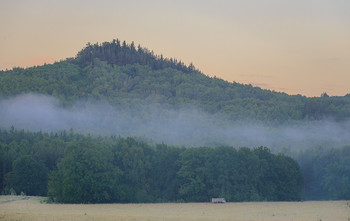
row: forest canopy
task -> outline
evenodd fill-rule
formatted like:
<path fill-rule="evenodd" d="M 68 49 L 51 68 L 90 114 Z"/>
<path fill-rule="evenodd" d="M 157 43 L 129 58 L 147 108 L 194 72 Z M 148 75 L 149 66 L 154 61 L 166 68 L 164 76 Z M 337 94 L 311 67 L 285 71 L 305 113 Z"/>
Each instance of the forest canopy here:
<path fill-rule="evenodd" d="M 181 148 L 164 144 L 151 145 L 133 138 L 105 137 L 96 137 L 86 136 L 64 131 L 59 133 L 28 132 L 12 130 L 10 131 L 0 131 L 0 163 L 2 194 L 13 192 L 31 195 L 48 195 L 54 202 L 71 203 L 106 203 L 117 202 L 122 203 L 139 202 L 207 202 L 214 197 L 223 197 L 230 201 L 285 201 L 300 200 L 303 178 L 301 171 L 296 161 L 284 155 L 273 155 L 268 148 L 262 147 L 251 149 L 243 147 L 237 149 L 228 146 L 187 148 Z"/>
<path fill-rule="evenodd" d="M 148 202 L 207 202 L 213 197 L 223 197 L 230 201 L 279 201 L 312 200 L 333 200 L 350 199 L 349 179 L 350 175 L 348 164 L 350 157 L 350 145 L 342 148 L 320 149 L 309 149 L 297 156 L 297 161 L 283 154 L 273 154 L 267 147 L 248 148 L 244 147 L 238 148 L 226 146 L 187 148 L 158 144 L 150 145 L 137 138 L 105 137 L 95 137 L 77 134 L 72 131 L 65 131 L 54 133 L 19 131 L 13 130 L 0 130 L 0 148 L 1 194 L 19 193 L 23 192 L 29 195 L 48 195 L 54 201 L 67 203 Z"/>

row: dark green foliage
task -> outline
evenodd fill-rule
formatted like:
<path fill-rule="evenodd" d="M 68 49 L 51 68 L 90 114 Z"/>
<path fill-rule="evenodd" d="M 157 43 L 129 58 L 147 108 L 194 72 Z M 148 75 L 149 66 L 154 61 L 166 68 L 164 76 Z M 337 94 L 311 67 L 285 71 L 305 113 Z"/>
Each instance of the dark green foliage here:
<path fill-rule="evenodd" d="M 120 183 L 119 184 L 121 188 L 122 194 L 121 198 L 118 200 L 121 202 L 149 202 L 153 201 L 153 197 L 150 193 L 152 189 L 150 185 L 149 175 L 152 168 L 152 157 L 154 152 L 153 148 L 146 144 L 147 143 L 139 142 L 131 138 L 121 139 L 117 140 L 112 146 L 112 151 L 113 151 L 116 164 L 123 172 Z"/>
<path fill-rule="evenodd" d="M 207 182 L 210 176 L 207 171 L 208 168 L 207 163 L 210 153 L 210 148 L 203 147 L 201 148 L 190 148 L 185 150 L 182 154 L 180 160 L 181 167 L 178 173 L 180 180 L 181 178 L 179 192 L 182 199 L 186 201 L 193 202 L 193 201 L 202 202 L 210 201 L 210 197 L 208 193 L 210 189 Z"/>
<path fill-rule="evenodd" d="M 20 157 L 13 162 L 13 168 L 11 172 L 7 174 L 6 183 L 8 189 L 12 188 L 18 193 L 22 192 L 28 195 L 46 195 L 47 191 L 47 178 L 48 170 L 43 164 L 38 162 L 31 156 L 26 155 Z"/>
<path fill-rule="evenodd" d="M 129 46 L 125 41 L 121 45 L 118 39 L 111 42 L 105 42 L 101 44 L 95 43 L 97 44 L 91 45 L 89 42 L 86 47 L 78 53 L 75 62 L 83 66 L 90 65 L 94 65 L 95 59 L 97 58 L 102 61 L 105 61 L 109 64 L 115 64 L 121 66 L 131 64 L 135 64 L 146 65 L 150 67 L 154 70 L 158 70 L 162 69 L 171 68 L 176 69 L 185 73 L 196 71 L 193 65 L 187 66 L 182 62 L 175 59 L 164 59 L 162 55 L 158 56 L 155 55 L 147 49 L 143 48 L 139 45 L 137 49 L 136 49 L 133 41 Z"/>
<path fill-rule="evenodd" d="M 53 198 L 55 201 L 67 203 L 99 203 L 116 202 L 120 201 L 118 194 L 118 189 L 120 173 L 119 168 L 114 165 L 112 152 L 108 149 L 86 138 L 84 141 L 74 142 L 67 147 L 65 157 L 61 159 L 57 166 L 57 170 L 52 171 L 50 175 L 49 190 L 49 196 Z"/>
<path fill-rule="evenodd" d="M 332 118 L 338 120 L 338 121 L 343 120 L 349 119 L 349 116 L 350 104 L 348 99 L 350 98 L 349 96 L 339 97 L 331 97 L 323 96 L 319 98 L 309 98 L 305 104 L 305 108 L 304 113 L 306 118 L 313 120 L 319 120 L 327 118 Z"/>
<path fill-rule="evenodd" d="M 276 199 L 279 200 L 293 201 L 300 200 L 300 196 L 299 194 L 303 185 L 303 177 L 301 172 L 299 166 L 296 161 L 288 157 L 282 155 L 278 155 L 275 164 L 275 170 L 277 174 L 275 190 L 276 194 Z"/>
<path fill-rule="evenodd" d="M 300 200 L 300 193 L 303 183 L 303 179 L 299 167 L 295 161 L 288 157 L 281 155 L 274 155 L 266 148 L 260 147 L 252 150 L 248 148 L 240 148 L 237 150 L 231 147 L 217 147 L 215 148 L 200 148 L 186 149 L 182 154 L 180 160 L 182 166 L 178 173 L 181 180 L 180 195 L 186 201 L 197 201 L 195 202 L 208 201 L 214 197 L 222 197 L 230 201 L 285 201 Z"/>
<path fill-rule="evenodd" d="M 55 134 L 35 133 L 13 130 L 0 132 L 2 147 L 2 153 L 6 156 L 13 156 L 5 159 L 14 166 L 7 169 L 7 174 L 2 182 L 6 184 L 6 189 L 12 188 L 18 193 L 22 191 L 31 195 L 45 195 L 48 189 L 48 196 L 56 202 L 71 203 L 106 203 L 117 202 L 121 203 L 160 202 L 206 202 L 215 197 L 223 197 L 230 201 L 299 200 L 302 183 L 302 177 L 298 166 L 294 160 L 285 156 L 272 154 L 269 149 L 260 147 L 255 149 L 226 147 L 214 147 L 184 148 L 172 147 L 162 144 L 153 146 L 133 138 L 101 137 L 84 136 L 70 132 L 63 132 Z M 50 154 L 44 153 L 42 144 L 55 151 Z M 52 166 L 51 158 L 58 164 Z M 19 148 L 17 142 L 21 144 L 23 148 Z M 1 166 L 5 158 L 1 158 Z M 50 172 L 48 177 L 48 167 Z"/>
<path fill-rule="evenodd" d="M 299 156 L 296 157 L 300 163 L 301 169 L 305 178 L 305 186 L 303 192 L 304 198 L 312 200 L 341 200 L 350 199 L 350 146 L 345 146 L 342 148 L 333 148 L 329 149 L 321 148 L 316 149 L 316 148 L 301 152 Z"/>
<path fill-rule="evenodd" d="M 184 150 L 180 148 L 175 147 L 171 147 L 164 144 L 160 144 L 155 147 L 154 154 L 152 158 L 152 169 L 149 176 L 151 183 L 153 195 L 158 202 L 174 202 L 180 200 L 179 195 L 180 181 L 178 176 L 178 172 L 181 166 L 179 161 L 180 155 Z"/>

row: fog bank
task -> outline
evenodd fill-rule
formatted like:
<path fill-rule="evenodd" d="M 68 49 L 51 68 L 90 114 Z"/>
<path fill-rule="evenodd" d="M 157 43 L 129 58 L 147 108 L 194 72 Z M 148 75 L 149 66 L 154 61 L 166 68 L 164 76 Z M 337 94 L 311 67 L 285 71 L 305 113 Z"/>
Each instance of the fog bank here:
<path fill-rule="evenodd" d="M 331 121 L 303 122 L 277 126 L 273 127 L 251 121 L 227 123 L 223 118 L 207 114 L 193 107 L 188 107 L 177 110 L 164 109 L 156 105 L 139 106 L 136 110 L 121 106 L 114 107 L 105 102 L 97 102 L 93 103 L 79 102 L 68 109 L 59 106 L 59 102 L 55 98 L 47 96 L 34 94 L 27 94 L 0 101 L 0 127 L 6 129 L 13 126 L 17 129 L 22 129 L 34 131 L 55 131 L 72 129 L 77 132 L 104 135 L 137 136 L 156 143 L 163 142 L 167 144 L 182 146 L 205 146 L 228 145 L 237 147 L 242 146 L 252 147 L 265 146 L 275 149 L 291 148 L 297 149 L 320 145 L 325 145 L 337 147 L 350 144 L 350 121 L 340 123 Z"/>

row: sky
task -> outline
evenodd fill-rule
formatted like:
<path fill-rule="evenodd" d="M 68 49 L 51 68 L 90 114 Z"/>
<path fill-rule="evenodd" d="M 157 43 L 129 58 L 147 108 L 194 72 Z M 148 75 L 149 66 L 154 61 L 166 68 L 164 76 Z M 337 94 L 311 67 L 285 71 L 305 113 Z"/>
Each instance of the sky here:
<path fill-rule="evenodd" d="M 63 60 L 69 57 L 74 57 L 88 42 L 92 43 L 110 41 L 117 38 L 128 43 L 138 44 L 166 57 L 178 58 L 187 64 L 192 63 L 206 75 L 221 78 L 228 81 L 254 85 L 262 88 L 290 94 L 300 94 L 311 97 L 319 96 L 324 92 L 332 96 L 343 96 L 350 93 L 350 0 L 195 0 L 95 0 L 0 0 L 0 70 L 10 69 L 14 67 L 28 67 Z"/>

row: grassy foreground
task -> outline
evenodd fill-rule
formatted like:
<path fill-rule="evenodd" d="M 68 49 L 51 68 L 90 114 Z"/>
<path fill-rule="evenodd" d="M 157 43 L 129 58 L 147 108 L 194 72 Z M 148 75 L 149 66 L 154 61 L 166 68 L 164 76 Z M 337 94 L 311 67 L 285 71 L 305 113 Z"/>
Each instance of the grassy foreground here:
<path fill-rule="evenodd" d="M 98 204 L 86 205 L 80 204 L 76 205 L 68 204 L 42 204 L 43 197 L 18 197 L 0 196 L 0 220 L 77 220 L 121 220 L 125 221 L 140 220 L 144 221 L 149 220 L 175 221 L 180 220 L 256 220 L 309 220 L 321 221 L 330 220 L 350 220 L 350 201 L 291 202 L 258 202 L 236 203 L 217 204 L 205 203 L 175 203 L 153 204 Z"/>

